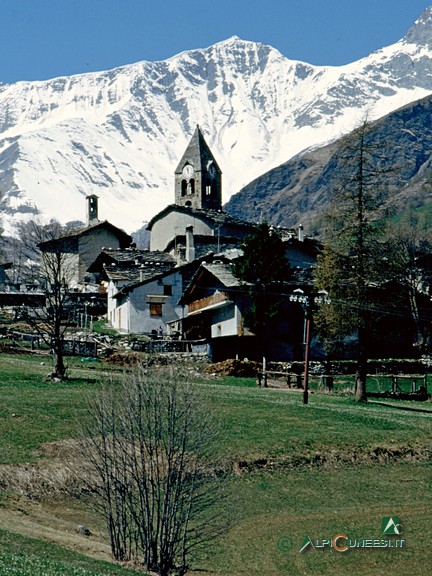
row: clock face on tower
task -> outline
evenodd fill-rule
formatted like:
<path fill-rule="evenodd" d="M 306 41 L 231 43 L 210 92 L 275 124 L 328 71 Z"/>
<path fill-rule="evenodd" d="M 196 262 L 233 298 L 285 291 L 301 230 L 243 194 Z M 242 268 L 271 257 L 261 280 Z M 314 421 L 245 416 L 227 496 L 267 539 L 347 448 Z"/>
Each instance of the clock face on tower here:
<path fill-rule="evenodd" d="M 185 177 L 190 178 L 192 177 L 194 173 L 194 169 L 192 165 L 190 164 L 186 164 L 183 169 L 182 173 Z"/>

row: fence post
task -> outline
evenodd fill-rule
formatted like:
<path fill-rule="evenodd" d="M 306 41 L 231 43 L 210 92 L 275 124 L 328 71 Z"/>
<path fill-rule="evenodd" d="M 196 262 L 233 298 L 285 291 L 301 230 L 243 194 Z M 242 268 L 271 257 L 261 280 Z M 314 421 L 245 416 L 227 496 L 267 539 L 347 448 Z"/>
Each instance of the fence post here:
<path fill-rule="evenodd" d="M 263 381 L 263 386 L 266 387 L 267 387 L 267 360 L 265 356 L 264 355 L 262 363 Z"/>

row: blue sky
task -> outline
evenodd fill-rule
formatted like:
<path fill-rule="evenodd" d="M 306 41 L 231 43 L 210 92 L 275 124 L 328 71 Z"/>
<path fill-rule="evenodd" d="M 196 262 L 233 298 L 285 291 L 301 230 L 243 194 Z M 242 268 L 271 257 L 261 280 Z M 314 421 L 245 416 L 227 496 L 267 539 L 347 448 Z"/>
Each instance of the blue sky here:
<path fill-rule="evenodd" d="M 244 39 L 270 44 L 288 58 L 301 60 L 318 65 L 339 65 L 354 61 L 401 38 L 425 8 L 432 4 L 432 0 L 212 0 L 45 0 L 0 0 L 0 82 L 10 83 L 22 80 L 42 80 L 58 76 L 104 70 L 143 60 L 163 60 L 184 50 L 206 47 L 234 35 Z"/>

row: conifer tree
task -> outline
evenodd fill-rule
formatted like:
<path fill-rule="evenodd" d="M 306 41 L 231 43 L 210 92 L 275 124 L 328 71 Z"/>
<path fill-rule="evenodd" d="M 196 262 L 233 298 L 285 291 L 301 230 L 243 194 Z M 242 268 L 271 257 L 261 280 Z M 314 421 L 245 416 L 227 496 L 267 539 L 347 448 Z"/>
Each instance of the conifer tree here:
<path fill-rule="evenodd" d="M 282 305 L 284 288 L 283 283 L 289 280 L 291 276 L 290 268 L 286 257 L 284 244 L 278 232 L 266 222 L 258 225 L 255 231 L 244 240 L 243 247 L 243 255 L 233 266 L 233 273 L 243 284 L 251 302 L 250 306 L 243 315 L 245 326 L 263 342 L 264 356 L 266 351 L 266 342 L 270 339 L 275 328 L 275 323 L 280 314 Z"/>
<path fill-rule="evenodd" d="M 341 176 L 338 189 L 334 191 L 333 205 L 325 220 L 325 247 L 320 257 L 316 275 L 317 288 L 327 290 L 332 303 L 320 309 L 315 318 L 317 327 L 329 349 L 336 340 L 355 334 L 357 341 L 357 365 L 355 395 L 357 401 L 365 401 L 367 397 L 366 385 L 368 336 L 377 321 L 376 293 L 373 289 L 391 276 L 388 248 L 383 236 L 384 224 L 377 217 L 376 210 L 385 197 L 386 192 L 383 183 L 383 175 L 387 170 L 383 148 L 379 142 L 374 142 L 369 123 L 365 120 L 357 129 L 345 138 L 336 159 Z"/>

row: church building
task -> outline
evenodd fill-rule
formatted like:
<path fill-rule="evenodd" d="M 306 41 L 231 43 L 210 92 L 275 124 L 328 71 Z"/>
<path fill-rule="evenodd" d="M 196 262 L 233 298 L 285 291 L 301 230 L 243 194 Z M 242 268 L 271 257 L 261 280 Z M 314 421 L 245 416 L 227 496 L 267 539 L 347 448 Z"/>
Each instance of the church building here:
<path fill-rule="evenodd" d="M 169 252 L 180 262 L 189 262 L 210 252 L 217 252 L 231 248 L 238 247 L 242 239 L 253 231 L 254 225 L 231 216 L 222 211 L 222 172 L 207 143 L 198 125 L 175 171 L 175 203 L 168 206 L 156 215 L 149 223 L 147 229 L 151 232 L 150 249 Z"/>

